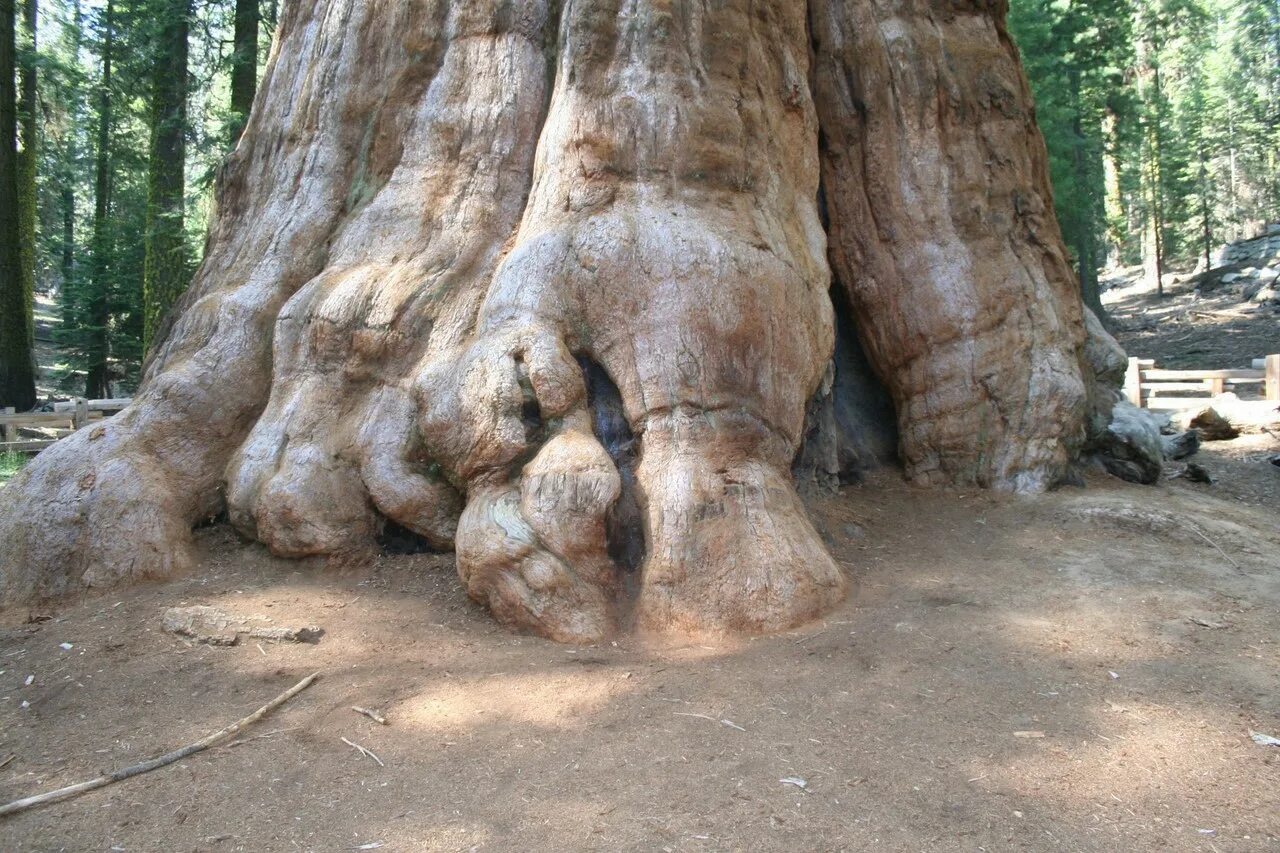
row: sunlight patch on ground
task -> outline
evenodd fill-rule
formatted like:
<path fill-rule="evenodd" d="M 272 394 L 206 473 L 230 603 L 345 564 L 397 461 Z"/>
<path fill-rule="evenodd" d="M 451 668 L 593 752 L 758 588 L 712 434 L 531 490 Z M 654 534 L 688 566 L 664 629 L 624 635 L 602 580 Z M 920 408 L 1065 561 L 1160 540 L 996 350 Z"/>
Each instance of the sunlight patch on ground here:
<path fill-rule="evenodd" d="M 624 675 L 610 673 L 547 673 L 492 676 L 478 679 L 454 678 L 431 687 L 420 694 L 400 702 L 391 709 L 398 723 L 438 731 L 458 732 L 491 725 L 528 725 L 553 728 L 584 724 L 587 715 L 604 707 L 613 698 L 631 692 Z"/>
<path fill-rule="evenodd" d="M 1204 708 L 1204 718 L 1137 698 L 1118 697 L 1104 700 L 1093 708 L 1093 732 L 1058 733 L 1047 727 L 1043 738 L 1027 739 L 1015 757 L 986 771 L 986 783 L 1040 803 L 1045 808 L 1058 808 L 1062 799 L 1071 800 L 1074 808 L 1092 812 L 1094 821 L 1168 825 L 1164 828 L 1193 840 L 1201 829 L 1216 830 L 1214 789 L 1238 772 L 1239 763 L 1251 760 L 1244 737 L 1221 731 L 1207 719 L 1220 717 L 1220 709 Z M 1172 801 L 1183 804 L 1176 810 L 1168 806 Z M 1259 825 L 1256 831 L 1265 835 L 1265 828 Z"/>

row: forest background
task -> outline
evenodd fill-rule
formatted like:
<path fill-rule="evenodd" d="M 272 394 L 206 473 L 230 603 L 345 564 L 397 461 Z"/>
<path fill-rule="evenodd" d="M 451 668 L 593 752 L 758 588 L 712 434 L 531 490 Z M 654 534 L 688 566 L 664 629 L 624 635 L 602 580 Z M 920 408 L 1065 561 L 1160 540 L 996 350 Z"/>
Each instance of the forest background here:
<path fill-rule="evenodd" d="M 33 347 L 40 336 L 59 354 L 40 383 L 63 393 L 99 398 L 128 394 L 137 383 L 146 350 L 199 263 L 218 166 L 236 145 L 266 63 L 279 10 L 275 0 L 0 0 L 0 404 L 27 410 L 38 402 Z M 1208 266 L 1216 246 L 1257 232 L 1280 217 L 1280 0 L 1012 0 L 1008 28 L 1022 52 L 1049 155 L 1057 216 L 1080 278 L 1083 298 L 1100 315 L 1099 268 L 1141 265 L 1150 287 L 1159 291 L 1173 271 Z M 36 324 L 34 295 L 50 297 L 58 322 Z"/>

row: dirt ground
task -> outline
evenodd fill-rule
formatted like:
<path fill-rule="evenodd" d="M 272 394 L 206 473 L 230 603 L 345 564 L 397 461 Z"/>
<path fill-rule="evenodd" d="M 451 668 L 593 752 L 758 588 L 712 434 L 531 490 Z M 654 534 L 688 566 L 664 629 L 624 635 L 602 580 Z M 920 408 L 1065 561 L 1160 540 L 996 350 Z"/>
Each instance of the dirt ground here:
<path fill-rule="evenodd" d="M 1130 355 L 1155 359 L 1157 366 L 1170 369 L 1216 369 L 1249 368 L 1253 359 L 1280 351 L 1280 307 L 1243 301 L 1238 287 L 1220 286 L 1197 291 L 1195 279 L 1185 278 L 1169 282 L 1162 297 L 1140 280 L 1140 270 L 1112 273 L 1115 287 L 1103 293 L 1102 298 L 1114 336 Z M 1241 397 L 1260 396 L 1261 386 L 1253 385 L 1240 388 Z"/>
<path fill-rule="evenodd" d="M 738 643 L 647 643 L 631 636 L 601 647 L 571 648 L 505 632 L 461 593 L 449 555 L 386 556 L 363 568 L 339 570 L 275 559 L 218 526 L 199 532 L 205 569 L 194 577 L 92 597 L 54 610 L 11 612 L 0 640 L 0 762 L 0 796 L 7 800 L 81 780 L 196 740 L 255 709 L 311 671 L 322 673 L 316 684 L 231 744 L 79 798 L 0 820 L 0 848 L 7 851 L 712 850 L 1262 850 L 1280 846 L 1280 748 L 1253 743 L 1250 731 L 1280 735 L 1280 470 L 1264 459 L 1280 447 L 1268 437 L 1208 445 L 1201 458 L 1220 483 L 1133 486 L 1107 478 L 1033 499 L 909 488 L 888 472 L 813 505 L 813 515 L 857 586 L 846 606 L 803 631 Z M 199 646 L 160 630 L 165 607 L 201 603 L 325 628 L 316 645 Z M 383 710 L 386 727 L 350 710 L 352 704 Z M 383 767 L 343 743 L 344 737 L 375 752 Z"/>

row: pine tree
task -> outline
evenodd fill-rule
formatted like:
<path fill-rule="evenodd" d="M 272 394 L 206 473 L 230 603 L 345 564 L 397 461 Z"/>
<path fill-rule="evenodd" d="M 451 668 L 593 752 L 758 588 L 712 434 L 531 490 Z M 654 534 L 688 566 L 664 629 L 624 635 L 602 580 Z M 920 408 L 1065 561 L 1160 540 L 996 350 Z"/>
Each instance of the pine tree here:
<path fill-rule="evenodd" d="M 63 27 L 64 60 L 62 67 L 62 105 L 64 115 L 59 153 L 60 159 L 55 168 L 59 192 L 60 241 L 57 248 L 60 276 L 64 325 L 72 325 L 66 321 L 73 315 L 68 312 L 75 291 L 76 265 L 76 217 L 77 213 L 76 190 L 79 177 L 78 172 L 79 147 L 77 138 L 78 124 L 84 120 L 80 87 L 82 79 L 79 56 L 82 39 L 82 16 L 80 0 L 72 0 L 70 19 Z"/>
<path fill-rule="evenodd" d="M 186 287 L 189 274 L 186 236 L 184 228 L 187 98 L 190 0 L 155 0 L 155 45 L 151 115 L 151 138 L 145 240 L 143 349 L 149 347 L 158 324 Z"/>
<path fill-rule="evenodd" d="M 1046 139 L 1054 187 L 1055 208 L 1067 245 L 1073 250 L 1084 300 L 1096 313 L 1102 314 L 1096 271 L 1104 256 L 1100 249 L 1107 237 L 1107 170 L 1101 129 L 1109 117 L 1113 122 L 1123 102 L 1115 98 L 1116 89 L 1123 83 L 1123 70 L 1132 60 L 1127 20 L 1130 14 L 1130 0 L 1098 0 L 1094 3 L 1023 0 L 1011 9 L 1011 28 L 1021 48 L 1036 98 L 1037 118 Z"/>
<path fill-rule="evenodd" d="M 16 39 L 15 0 L 0 0 L 0 404 L 24 410 L 32 407 L 36 401 L 31 327 L 27 319 L 29 296 L 25 288 L 20 247 L 20 232 L 17 132 L 18 107 L 15 81 Z"/>
<path fill-rule="evenodd" d="M 230 78 L 230 106 L 231 112 L 230 141 L 233 146 L 239 138 L 253 103 L 257 82 L 259 14 L 258 0 L 234 0 L 234 36 Z"/>
<path fill-rule="evenodd" d="M 1151 286 L 1159 292 L 1170 266 L 1211 263 L 1214 244 L 1255 232 L 1266 221 L 1280 216 L 1280 4 L 1267 0 L 1013 0 L 1009 25 L 1022 50 L 1049 153 L 1057 211 L 1064 235 L 1078 260 L 1104 255 L 1110 263 L 1144 262 Z M 1090 264 L 1081 261 L 1079 270 L 1086 301 L 1092 303 Z"/>
<path fill-rule="evenodd" d="M 99 83 L 94 185 L 94 210 L 92 227 L 91 270 L 86 295 L 87 321 L 84 325 L 86 366 L 85 396 L 92 398 L 110 397 L 109 346 L 111 257 L 113 246 L 109 221 L 112 187 L 112 125 L 114 102 L 112 88 L 116 20 L 114 0 L 106 0 L 102 21 L 101 58 L 101 75 Z"/>
<path fill-rule="evenodd" d="M 37 52 L 38 0 L 22 0 L 23 38 L 19 53 L 19 133 L 18 188 L 19 242 L 22 283 L 25 305 L 24 314 L 34 343 L 34 290 L 36 265 L 37 211 L 36 172 L 39 154 L 38 104 L 37 100 L 38 74 Z"/>

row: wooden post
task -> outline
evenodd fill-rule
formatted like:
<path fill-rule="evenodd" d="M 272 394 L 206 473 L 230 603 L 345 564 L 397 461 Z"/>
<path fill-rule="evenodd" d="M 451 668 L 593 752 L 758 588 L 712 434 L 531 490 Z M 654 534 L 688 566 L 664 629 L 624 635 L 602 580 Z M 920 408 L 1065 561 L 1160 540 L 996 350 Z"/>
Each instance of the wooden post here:
<path fill-rule="evenodd" d="M 72 425 L 74 430 L 78 430 L 86 426 L 89 420 L 89 410 L 87 398 L 76 398 Z"/>
<path fill-rule="evenodd" d="M 1129 402 L 1137 407 L 1142 408 L 1141 381 L 1141 370 L 1140 359 L 1131 356 L 1128 360 L 1128 367 L 1125 374 L 1124 393 Z"/>
<path fill-rule="evenodd" d="M 1213 396 L 1217 396 L 1223 394 L 1225 390 L 1225 379 L 1222 377 L 1214 377 L 1207 380 L 1210 392 Z"/>
<path fill-rule="evenodd" d="M 6 423 L 0 433 L 5 443 L 17 441 L 17 427 Z M 14 406 L 5 407 L 1 410 L 3 414 L 8 415 L 17 414 Z"/>
<path fill-rule="evenodd" d="M 1265 399 L 1269 401 L 1280 401 L 1280 354 L 1268 354 L 1265 359 L 1265 376 L 1264 380 L 1265 390 Z"/>

